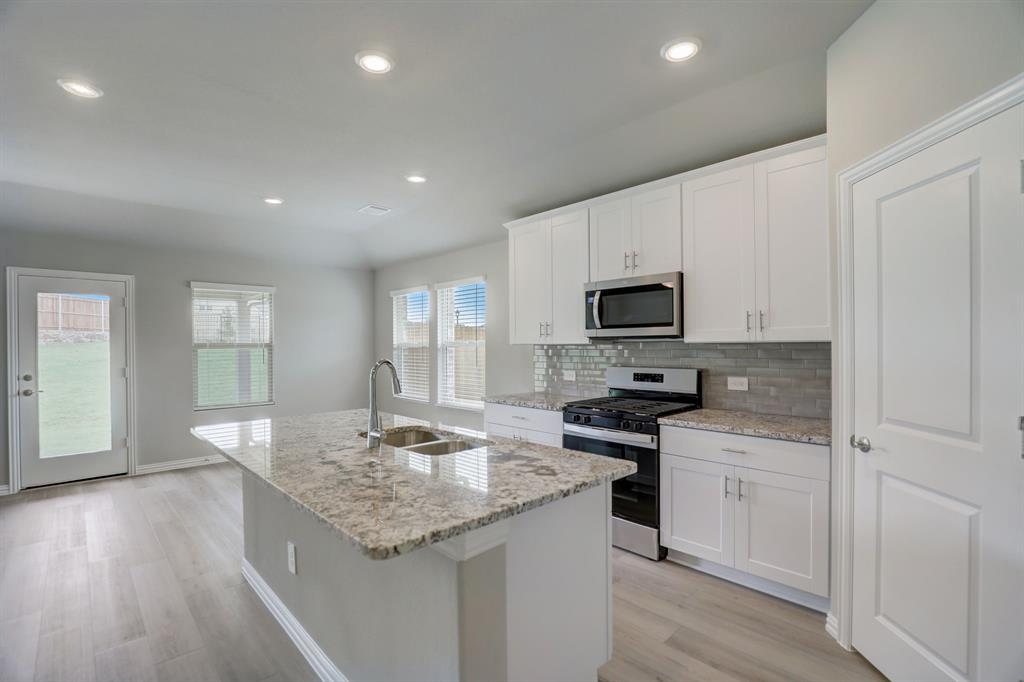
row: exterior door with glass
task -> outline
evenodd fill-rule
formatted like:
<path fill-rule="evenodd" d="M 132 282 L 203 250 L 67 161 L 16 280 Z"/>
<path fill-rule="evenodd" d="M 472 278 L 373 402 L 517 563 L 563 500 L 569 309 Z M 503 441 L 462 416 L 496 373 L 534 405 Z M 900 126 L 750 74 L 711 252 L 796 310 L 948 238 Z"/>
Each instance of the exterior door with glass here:
<path fill-rule="evenodd" d="M 22 488 L 128 473 L 128 365 L 126 331 L 126 281 L 17 274 L 16 365 L 8 370 L 16 372 L 18 444 Z"/>

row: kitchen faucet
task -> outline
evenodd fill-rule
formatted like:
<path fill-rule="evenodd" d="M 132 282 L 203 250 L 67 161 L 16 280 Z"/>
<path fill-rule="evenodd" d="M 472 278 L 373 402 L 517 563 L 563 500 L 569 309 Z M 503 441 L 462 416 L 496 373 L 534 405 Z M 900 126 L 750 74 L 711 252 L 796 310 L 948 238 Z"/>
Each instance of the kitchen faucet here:
<path fill-rule="evenodd" d="M 401 386 L 394 363 L 387 359 L 379 359 L 370 370 L 369 381 L 369 418 L 367 432 L 367 448 L 374 448 L 379 446 L 383 431 L 377 405 L 376 376 L 379 369 L 383 366 L 388 367 L 391 373 L 393 389 L 393 395 L 398 396 L 401 392 Z"/>

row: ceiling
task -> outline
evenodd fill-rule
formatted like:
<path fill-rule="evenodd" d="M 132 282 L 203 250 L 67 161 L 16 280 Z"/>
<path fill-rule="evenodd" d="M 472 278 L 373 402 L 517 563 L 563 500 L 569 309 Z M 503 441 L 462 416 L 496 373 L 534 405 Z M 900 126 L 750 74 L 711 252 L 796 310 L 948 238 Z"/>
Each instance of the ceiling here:
<path fill-rule="evenodd" d="M 322 264 L 369 267 L 501 238 L 505 221 L 825 130 L 825 50 L 864 10 L 870 1 L 652 2 L 114 2 L 40 0 L 0 4 L 0 227 L 72 233 L 186 248 L 202 248 Z M 704 49 L 691 62 L 672 64 L 660 59 L 659 49 L 668 39 L 699 36 Z M 392 56 L 396 67 L 386 76 L 369 76 L 353 63 L 356 51 L 378 49 Z M 58 77 L 84 78 L 103 88 L 105 96 L 94 101 L 72 97 L 55 85 Z M 370 202 L 394 211 L 376 219 L 355 211 Z M 429 180 L 416 186 L 403 178 L 415 171 Z M 285 205 L 268 207 L 262 197 L 283 196 Z"/>

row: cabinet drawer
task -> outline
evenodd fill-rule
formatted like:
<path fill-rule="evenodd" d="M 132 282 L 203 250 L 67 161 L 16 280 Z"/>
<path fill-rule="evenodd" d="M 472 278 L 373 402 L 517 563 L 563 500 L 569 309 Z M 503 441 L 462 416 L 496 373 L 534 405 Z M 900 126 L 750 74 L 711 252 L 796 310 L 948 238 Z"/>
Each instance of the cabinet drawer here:
<path fill-rule="evenodd" d="M 485 423 L 517 427 L 559 435 L 559 441 L 562 433 L 562 412 L 487 403 L 485 407 Z"/>
<path fill-rule="evenodd" d="M 485 426 L 485 430 L 489 436 L 503 437 L 518 440 L 523 440 L 530 443 L 548 445 L 558 447 L 562 447 L 562 435 L 509 426 L 488 422 Z"/>
<path fill-rule="evenodd" d="M 826 446 L 723 433 L 678 427 L 662 426 L 660 430 L 661 440 L 661 451 L 665 453 L 755 469 L 775 472 L 826 481 L 830 480 L 830 449 Z"/>

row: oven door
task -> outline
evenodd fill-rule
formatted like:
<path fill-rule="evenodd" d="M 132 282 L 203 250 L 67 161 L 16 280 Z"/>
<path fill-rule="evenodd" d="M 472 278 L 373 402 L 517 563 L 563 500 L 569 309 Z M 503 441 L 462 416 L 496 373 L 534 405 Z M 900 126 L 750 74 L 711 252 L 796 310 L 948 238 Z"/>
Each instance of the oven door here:
<path fill-rule="evenodd" d="M 659 526 L 658 443 L 657 436 L 582 426 L 566 423 L 563 427 L 563 448 L 631 461 L 637 463 L 637 473 L 612 482 L 612 512 L 614 516 L 654 529 Z"/>
<path fill-rule="evenodd" d="M 586 320 L 585 335 L 589 337 L 679 337 L 683 336 L 682 313 L 682 273 L 673 273 L 586 284 Z"/>

